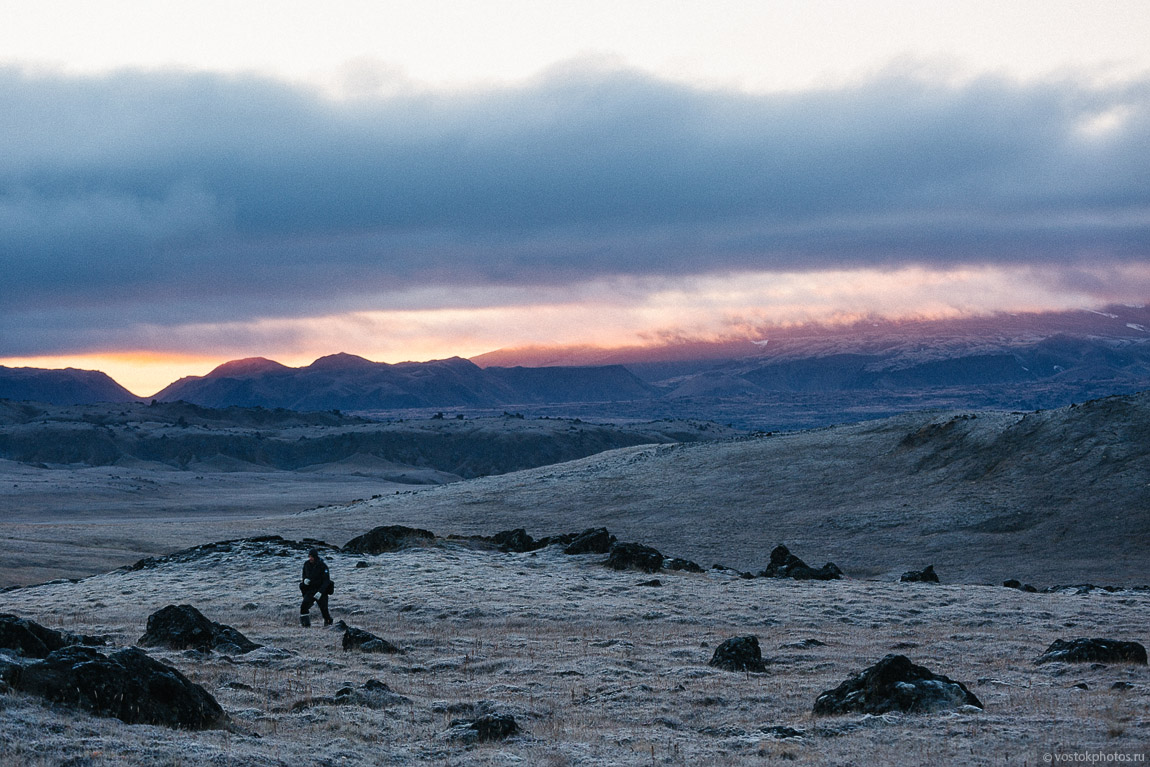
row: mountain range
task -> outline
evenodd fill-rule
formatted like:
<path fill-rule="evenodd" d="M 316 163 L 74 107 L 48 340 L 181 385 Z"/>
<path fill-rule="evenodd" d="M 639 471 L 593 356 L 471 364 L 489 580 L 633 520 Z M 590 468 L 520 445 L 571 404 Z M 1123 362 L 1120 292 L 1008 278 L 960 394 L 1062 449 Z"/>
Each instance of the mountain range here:
<path fill-rule="evenodd" d="M 255 406 L 306 411 L 394 411 L 428 409 L 467 409 L 478 412 L 523 408 L 538 414 L 640 418 L 677 417 L 707 418 L 752 428 L 802 428 L 929 407 L 1035 409 L 1150 388 L 1150 308 L 1119 306 L 1098 310 L 923 321 L 863 321 L 835 326 L 807 325 L 774 328 L 757 339 L 678 342 L 649 347 L 607 350 L 588 347 L 504 350 L 472 358 L 387 364 L 344 353 L 329 355 L 297 369 L 260 357 L 225 362 L 206 375 L 181 378 L 154 395 L 158 401 L 185 401 L 206 407 Z M 101 372 L 0 368 L 0 398 L 64 404 L 137 399 Z"/>

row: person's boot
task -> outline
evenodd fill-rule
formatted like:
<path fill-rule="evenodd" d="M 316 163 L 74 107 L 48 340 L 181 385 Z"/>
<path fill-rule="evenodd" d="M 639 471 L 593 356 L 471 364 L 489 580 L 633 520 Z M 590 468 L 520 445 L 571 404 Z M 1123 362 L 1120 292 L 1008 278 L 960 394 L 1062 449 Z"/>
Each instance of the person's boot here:
<path fill-rule="evenodd" d="M 308 614 L 300 614 L 300 625 L 303 627 L 311 627 L 310 615 Z"/>
<path fill-rule="evenodd" d="M 333 625 L 333 619 L 330 617 L 325 617 L 323 623 L 324 627 L 329 627 Z"/>

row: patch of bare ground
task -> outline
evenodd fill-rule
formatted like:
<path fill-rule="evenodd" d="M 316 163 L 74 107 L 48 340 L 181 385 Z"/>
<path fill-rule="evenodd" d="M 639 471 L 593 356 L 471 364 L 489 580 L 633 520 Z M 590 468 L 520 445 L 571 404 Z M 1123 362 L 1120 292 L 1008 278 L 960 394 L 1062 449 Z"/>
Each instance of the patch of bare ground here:
<path fill-rule="evenodd" d="M 183 732 L 100 719 L 14 693 L 0 697 L 0 763 L 35 765 L 217 765 L 380 764 L 491 765 L 1040 764 L 1045 753 L 1145 753 L 1150 739 L 1150 673 L 1144 665 L 1032 664 L 1053 639 L 1097 635 L 1146 643 L 1150 593 L 1029 594 L 1005 588 L 863 581 L 813 582 L 740 578 L 730 572 L 658 573 L 661 586 L 641 585 L 652 576 L 606 569 L 601 555 L 567 556 L 556 546 L 531 554 L 505 554 L 466 542 L 441 542 L 376 556 L 328 555 L 337 590 L 332 599 L 335 617 L 401 645 L 401 656 L 343 652 L 338 631 L 297 626 L 299 555 L 277 556 L 247 545 L 185 561 L 0 593 L 0 609 L 55 627 L 109 636 L 115 646 L 131 645 L 143 632 L 148 614 L 168 604 L 194 604 L 211 619 L 233 626 L 266 648 L 236 656 L 148 650 L 211 691 L 241 727 L 259 734 L 258 739 L 221 732 Z M 940 714 L 812 717 L 814 698 L 892 651 L 968 685 L 986 707 Z M 445 737 L 451 722 L 481 709 L 513 714 L 523 733 L 507 740 L 470 746 Z M 715 647 L 729 636 L 756 634 L 768 663 L 764 674 L 725 672 L 706 665 Z M 337 690 L 376 679 L 404 698 L 378 708 L 329 704 Z"/>

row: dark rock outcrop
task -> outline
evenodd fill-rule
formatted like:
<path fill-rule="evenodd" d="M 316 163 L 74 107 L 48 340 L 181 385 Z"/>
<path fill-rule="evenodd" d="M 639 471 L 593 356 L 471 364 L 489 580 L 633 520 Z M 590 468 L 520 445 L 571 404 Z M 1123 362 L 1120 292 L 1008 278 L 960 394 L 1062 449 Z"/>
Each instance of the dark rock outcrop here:
<path fill-rule="evenodd" d="M 1037 588 L 1030 584 L 1024 584 L 1015 579 L 1009 579 L 1003 582 L 1003 587 L 1011 588 L 1026 592 L 1033 593 L 1039 592 Z"/>
<path fill-rule="evenodd" d="M 536 550 L 543 547 L 539 542 L 535 541 L 522 527 L 514 530 L 497 532 L 492 538 L 493 542 L 500 546 L 502 551 L 515 553 L 524 553 Z"/>
<path fill-rule="evenodd" d="M 751 635 L 728 638 L 717 647 L 709 664 L 714 667 L 732 671 L 741 671 L 762 672 L 766 670 L 757 636 Z"/>
<path fill-rule="evenodd" d="M 344 545 L 343 552 L 374 555 L 398 550 L 413 543 L 424 542 L 434 540 L 435 534 L 426 530 L 397 525 L 377 527 L 364 534 L 352 539 Z"/>
<path fill-rule="evenodd" d="M 411 700 L 392 691 L 388 685 L 372 678 L 359 687 L 344 687 L 337 691 L 334 696 L 311 697 L 297 702 L 289 709 L 294 712 L 317 706 L 347 705 L 358 706 L 373 709 L 382 709 L 404 704 L 409 704 Z"/>
<path fill-rule="evenodd" d="M 608 553 L 612 544 L 616 540 L 605 527 L 586 529 L 577 535 L 565 548 L 564 553 L 573 555 L 594 553 L 599 554 Z"/>
<path fill-rule="evenodd" d="M 519 733 L 520 729 L 513 716 L 509 714 L 488 714 L 470 720 L 458 719 L 452 721 L 447 735 L 448 739 L 469 743 L 503 740 Z"/>
<path fill-rule="evenodd" d="M 956 709 L 966 705 L 983 708 L 981 702 L 961 683 L 917 665 L 904 656 L 891 654 L 886 656 L 876 664 L 851 677 L 834 689 L 823 692 L 816 700 L 813 710 L 815 715 L 831 715 L 853 713 L 880 714 L 893 711 L 912 713 L 925 713 Z"/>
<path fill-rule="evenodd" d="M 1147 665 L 1147 652 L 1145 647 L 1138 642 L 1113 640 L 1098 638 L 1078 638 L 1068 641 L 1059 639 L 1054 641 L 1033 663 L 1040 664 L 1051 662 L 1087 662 L 1110 663 L 1131 663 Z"/>
<path fill-rule="evenodd" d="M 692 561 L 680 558 L 667 558 L 663 564 L 664 569 L 675 571 L 682 571 L 694 573 L 703 573 L 704 569 L 699 565 Z"/>
<path fill-rule="evenodd" d="M 154 724 L 183 729 L 231 729 L 230 720 L 214 698 L 200 686 L 191 682 L 176 669 L 153 659 L 139 648 L 129 648 L 106 656 L 90 647 L 70 646 L 50 653 L 43 659 L 6 669 L 6 681 L 15 689 L 56 702 L 76 706 L 99 716 L 113 717 L 130 724 Z"/>
<path fill-rule="evenodd" d="M 809 566 L 802 560 L 790 552 L 785 545 L 779 544 L 771 553 L 770 561 L 766 569 L 759 573 L 760 577 L 792 578 L 798 580 L 833 580 L 840 579 L 844 573 L 833 563 L 828 562 L 821 568 L 816 569 Z"/>
<path fill-rule="evenodd" d="M 92 646 L 103 645 L 107 642 L 101 637 L 79 635 L 59 631 L 45 627 L 33 621 L 10 614 L 0 614 L 0 648 L 12 650 L 28 658 L 45 658 L 49 653 L 71 645 L 85 645 Z"/>
<path fill-rule="evenodd" d="M 208 619 L 197 609 L 190 605 L 169 605 L 149 616 L 145 632 L 136 643 L 146 647 L 163 646 L 172 649 L 193 649 L 206 652 L 213 650 L 235 654 L 245 653 L 263 646 L 250 640 L 234 628 Z"/>
<path fill-rule="evenodd" d="M 346 651 L 357 650 L 363 652 L 397 654 L 403 652 L 400 648 L 384 639 L 364 630 L 344 625 L 344 632 L 342 640 L 342 648 Z"/>
<path fill-rule="evenodd" d="M 650 573 L 660 570 L 664 559 L 663 555 L 655 549 L 638 543 L 617 543 L 611 546 L 607 566 L 617 570 L 623 570 L 632 569 Z"/>
<path fill-rule="evenodd" d="M 940 583 L 939 579 L 934 570 L 933 565 L 931 565 L 919 571 L 910 571 L 903 573 L 900 578 L 900 582 L 909 582 Z"/>

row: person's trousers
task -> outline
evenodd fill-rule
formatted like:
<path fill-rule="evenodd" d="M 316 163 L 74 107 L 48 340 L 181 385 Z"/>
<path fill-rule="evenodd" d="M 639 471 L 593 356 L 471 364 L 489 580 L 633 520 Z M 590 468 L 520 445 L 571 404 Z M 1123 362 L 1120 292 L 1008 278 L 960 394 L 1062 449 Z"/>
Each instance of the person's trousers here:
<path fill-rule="evenodd" d="M 333 621 L 328 608 L 328 594 L 321 594 L 318 599 L 314 599 L 314 594 L 309 593 L 305 595 L 300 608 L 300 615 L 308 615 L 313 604 L 318 604 L 321 613 L 326 624 Z"/>

